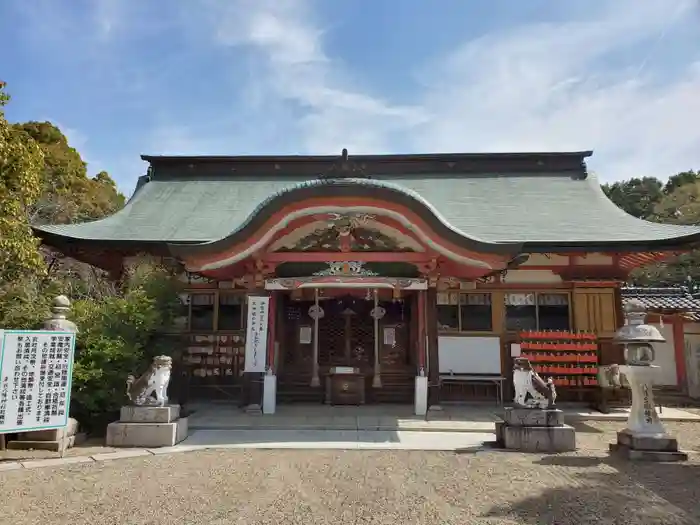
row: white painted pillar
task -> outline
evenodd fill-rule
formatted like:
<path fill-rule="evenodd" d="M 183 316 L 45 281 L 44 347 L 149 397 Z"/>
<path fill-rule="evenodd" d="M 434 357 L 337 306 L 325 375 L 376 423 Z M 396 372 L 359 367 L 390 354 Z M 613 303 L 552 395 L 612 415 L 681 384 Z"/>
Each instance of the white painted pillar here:
<path fill-rule="evenodd" d="M 320 387 L 319 366 L 319 316 L 315 314 L 314 319 L 313 348 L 313 369 L 311 383 L 312 387 Z M 314 288 L 314 301 L 317 313 L 319 308 L 319 297 L 318 288 Z"/>
<path fill-rule="evenodd" d="M 377 315 L 373 315 L 374 329 L 374 375 L 372 384 L 373 388 L 382 388 L 380 365 L 380 344 L 381 338 L 379 322 Z M 374 288 L 374 307 L 373 312 L 377 313 L 379 304 L 378 295 L 378 289 Z"/>
<path fill-rule="evenodd" d="M 427 414 L 428 408 L 428 377 L 424 375 L 415 377 L 415 405 L 414 409 L 415 415 L 423 416 Z"/>
<path fill-rule="evenodd" d="M 276 411 L 277 377 L 273 374 L 271 369 L 268 369 L 268 373 L 264 376 L 263 387 L 263 403 L 262 410 L 263 414 L 274 414 Z"/>

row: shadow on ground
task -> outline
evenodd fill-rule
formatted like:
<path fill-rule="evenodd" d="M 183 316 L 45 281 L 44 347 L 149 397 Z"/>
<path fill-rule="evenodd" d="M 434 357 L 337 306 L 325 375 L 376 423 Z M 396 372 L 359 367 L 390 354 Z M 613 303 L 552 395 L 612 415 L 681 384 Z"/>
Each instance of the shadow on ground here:
<path fill-rule="evenodd" d="M 601 434 L 605 432 L 588 424 L 582 421 L 572 421 L 567 424 L 569 424 L 574 427 L 577 433 L 586 433 Z"/>
<path fill-rule="evenodd" d="M 567 477 L 571 486 L 547 489 L 536 496 L 526 497 L 518 502 L 493 507 L 482 517 L 515 519 L 518 523 L 537 525 L 549 524 L 566 525 L 582 525 L 592 523 L 615 525 L 697 525 L 700 521 L 700 465 L 684 463 L 642 463 L 622 461 L 616 458 L 600 457 L 549 456 L 536 460 L 533 464 L 556 467 L 570 467 Z M 596 467 L 605 464 L 618 472 L 611 473 L 583 472 L 576 470 Z"/>

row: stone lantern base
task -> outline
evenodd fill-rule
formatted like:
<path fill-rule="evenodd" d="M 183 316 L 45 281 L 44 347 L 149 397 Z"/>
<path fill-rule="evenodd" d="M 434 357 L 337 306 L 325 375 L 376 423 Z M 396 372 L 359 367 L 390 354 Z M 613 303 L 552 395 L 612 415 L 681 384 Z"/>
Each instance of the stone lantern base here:
<path fill-rule="evenodd" d="M 620 455 L 629 460 L 637 460 L 663 462 L 669 462 L 686 461 L 689 454 L 679 451 L 677 440 L 673 437 L 662 435 L 651 436 L 637 435 L 626 429 L 617 433 L 617 442 L 609 445 L 611 452 Z"/>

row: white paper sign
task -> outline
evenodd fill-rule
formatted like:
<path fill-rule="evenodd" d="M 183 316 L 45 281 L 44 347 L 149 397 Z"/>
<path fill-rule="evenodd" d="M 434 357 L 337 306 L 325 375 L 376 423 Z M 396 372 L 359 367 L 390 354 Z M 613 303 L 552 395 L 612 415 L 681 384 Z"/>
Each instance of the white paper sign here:
<path fill-rule="evenodd" d="M 311 344 L 312 340 L 312 327 L 308 326 L 300 326 L 299 329 L 299 344 Z"/>
<path fill-rule="evenodd" d="M 0 433 L 8 433 L 63 428 L 68 424 L 75 341 L 75 334 L 70 332 L 48 331 L 23 331 L 7 330 L 0 332 L 0 346 L 2 354 L 0 361 Z"/>
<path fill-rule="evenodd" d="M 521 354 L 521 345 L 518 343 L 511 343 L 510 348 L 510 353 L 511 357 L 519 357 Z"/>
<path fill-rule="evenodd" d="M 269 297 L 265 296 L 249 296 L 248 301 L 247 324 L 247 333 L 245 349 L 245 372 L 266 372 L 266 356 L 268 332 L 268 321 Z"/>
<path fill-rule="evenodd" d="M 393 327 L 385 327 L 383 331 L 383 341 L 384 345 L 388 345 L 392 346 L 395 345 L 395 328 Z"/>

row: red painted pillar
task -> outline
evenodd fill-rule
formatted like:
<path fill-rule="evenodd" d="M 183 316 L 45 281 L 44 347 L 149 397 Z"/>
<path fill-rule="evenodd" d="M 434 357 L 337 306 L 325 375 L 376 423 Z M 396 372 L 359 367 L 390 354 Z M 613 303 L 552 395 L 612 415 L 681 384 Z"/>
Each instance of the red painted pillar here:
<path fill-rule="evenodd" d="M 267 351 L 267 359 L 268 369 L 270 369 L 272 374 L 276 374 L 275 352 L 276 330 L 276 318 L 277 294 L 275 291 L 271 291 L 268 309 L 268 328 Z"/>
<path fill-rule="evenodd" d="M 678 388 L 685 393 L 687 390 L 687 376 L 685 356 L 685 345 L 684 322 L 680 315 L 675 315 L 671 317 L 674 346 L 674 351 L 676 366 L 677 380 Z"/>

